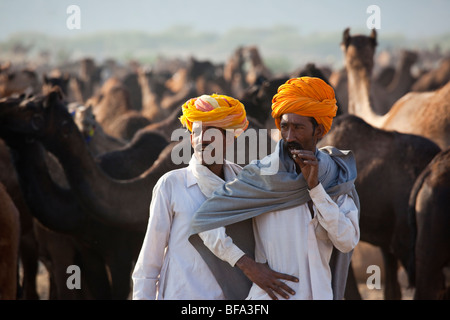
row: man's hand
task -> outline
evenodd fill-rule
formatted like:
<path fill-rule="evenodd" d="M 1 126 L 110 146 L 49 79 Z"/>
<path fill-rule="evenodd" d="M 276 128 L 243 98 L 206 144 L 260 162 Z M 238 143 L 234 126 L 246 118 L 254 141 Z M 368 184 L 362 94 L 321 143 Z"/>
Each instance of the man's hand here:
<path fill-rule="evenodd" d="M 313 152 L 308 150 L 293 150 L 291 153 L 294 160 L 299 166 L 302 173 L 308 185 L 309 189 L 315 188 L 318 184 L 318 160 Z"/>
<path fill-rule="evenodd" d="M 292 289 L 279 279 L 289 280 L 290 281 L 296 282 L 300 281 L 295 277 L 290 275 L 276 272 L 270 269 L 267 264 L 258 263 L 246 255 L 242 256 L 236 263 L 236 264 L 252 282 L 256 284 L 261 288 L 267 292 L 270 297 L 274 300 L 278 300 L 277 295 L 276 297 L 275 292 L 286 299 L 290 299 L 288 293 L 292 295 L 296 293 Z"/>

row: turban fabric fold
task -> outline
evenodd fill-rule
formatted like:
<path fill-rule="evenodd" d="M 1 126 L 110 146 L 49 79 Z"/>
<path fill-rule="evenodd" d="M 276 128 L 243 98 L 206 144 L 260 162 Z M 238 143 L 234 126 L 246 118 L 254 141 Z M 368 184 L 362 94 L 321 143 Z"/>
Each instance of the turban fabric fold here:
<path fill-rule="evenodd" d="M 199 97 L 190 99 L 182 105 L 183 115 L 179 118 L 181 122 L 188 130 L 192 132 L 192 125 L 194 122 L 201 121 L 203 125 L 221 128 L 222 129 L 231 129 L 235 130 L 235 135 L 237 136 L 247 129 L 249 123 L 247 119 L 244 105 L 238 100 L 228 96 L 215 94 L 210 95 L 203 95 Z"/>
<path fill-rule="evenodd" d="M 324 81 L 318 78 L 310 77 L 292 78 L 279 87 L 277 93 L 272 100 L 272 116 L 278 129 L 280 129 L 280 122 L 282 114 L 293 113 L 301 116 L 312 117 L 316 120 L 318 124 L 322 124 L 325 130 L 324 135 L 330 130 L 333 118 L 336 116 L 337 108 L 334 89 Z"/>

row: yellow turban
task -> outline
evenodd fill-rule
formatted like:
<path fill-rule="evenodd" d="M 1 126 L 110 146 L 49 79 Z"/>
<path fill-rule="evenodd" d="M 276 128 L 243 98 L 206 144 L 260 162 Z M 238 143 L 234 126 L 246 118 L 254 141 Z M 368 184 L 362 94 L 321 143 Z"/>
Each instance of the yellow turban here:
<path fill-rule="evenodd" d="M 312 117 L 316 120 L 318 124 L 323 124 L 325 130 L 324 135 L 330 130 L 333 118 L 336 116 L 337 108 L 334 89 L 321 79 L 312 77 L 301 77 L 291 79 L 279 87 L 277 93 L 272 100 L 272 116 L 278 129 L 280 129 L 280 119 L 283 114 L 290 113 L 294 113 L 301 116 Z"/>
<path fill-rule="evenodd" d="M 182 105 L 183 115 L 179 118 L 181 122 L 188 130 L 192 132 L 192 126 L 193 122 L 201 121 L 204 125 L 216 127 L 224 129 L 231 129 L 235 130 L 235 136 L 240 135 L 243 131 L 247 129 L 249 123 L 247 119 L 244 105 L 239 100 L 223 95 L 212 94 L 214 95 L 203 95 L 199 97 L 190 99 Z"/>

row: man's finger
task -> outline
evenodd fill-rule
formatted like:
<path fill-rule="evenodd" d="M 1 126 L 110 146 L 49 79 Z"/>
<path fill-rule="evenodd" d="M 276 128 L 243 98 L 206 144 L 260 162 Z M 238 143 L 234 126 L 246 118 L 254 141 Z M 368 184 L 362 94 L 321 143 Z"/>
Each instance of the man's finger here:
<path fill-rule="evenodd" d="M 271 289 L 269 288 L 268 288 L 264 291 L 266 291 L 272 300 L 278 300 L 278 299 Z"/>
<path fill-rule="evenodd" d="M 281 282 L 280 281 L 277 292 L 281 295 L 284 296 L 285 299 L 289 299 L 289 295 L 285 293 L 287 292 L 291 295 L 294 295 L 295 293 L 295 291 L 285 283 Z"/>
<path fill-rule="evenodd" d="M 281 288 L 283 287 L 279 286 L 276 286 L 274 289 L 276 292 L 278 294 L 286 299 L 289 299 L 289 295 L 285 292 L 293 291 L 291 290 L 285 290 Z"/>
<path fill-rule="evenodd" d="M 282 279 L 294 282 L 298 282 L 300 280 L 296 277 L 288 274 L 281 273 L 274 271 L 276 278 L 281 279 Z"/>

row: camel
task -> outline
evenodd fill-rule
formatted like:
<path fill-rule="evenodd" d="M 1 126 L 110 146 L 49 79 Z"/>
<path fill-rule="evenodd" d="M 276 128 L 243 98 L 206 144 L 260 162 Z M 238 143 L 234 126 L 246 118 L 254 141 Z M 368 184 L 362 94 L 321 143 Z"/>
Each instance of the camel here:
<path fill-rule="evenodd" d="M 75 77 L 81 93 L 82 102 L 86 101 L 93 96 L 94 96 L 99 89 L 100 77 L 100 68 L 97 67 L 94 60 L 91 58 L 84 58 L 80 60 L 79 75 Z"/>
<path fill-rule="evenodd" d="M 403 133 L 421 135 L 436 142 L 442 149 L 450 145 L 450 83 L 438 90 L 420 93 L 410 92 L 405 95 L 394 104 L 387 114 L 380 116 L 373 111 L 373 103 L 370 96 L 371 80 L 371 75 L 373 67 L 373 57 L 376 45 L 376 33 L 374 29 L 369 37 L 361 35 L 351 36 L 348 28 L 344 31 L 342 47 L 344 51 L 348 78 L 348 85 L 349 99 L 348 112 L 362 118 L 370 124 L 378 128 L 389 130 L 396 130 Z"/>
<path fill-rule="evenodd" d="M 119 139 L 129 140 L 129 139 L 137 130 L 150 123 L 151 122 L 138 111 L 134 110 L 131 105 L 128 91 L 117 78 L 112 77 L 105 82 L 101 89 L 100 94 L 89 99 L 85 104 L 87 106 L 92 105 L 94 114 L 97 122 L 101 125 L 105 133 Z M 129 131 L 123 129 L 129 123 L 135 124 L 127 130 Z"/>
<path fill-rule="evenodd" d="M 360 222 L 361 240 L 380 247 L 384 260 L 386 278 L 385 299 L 399 299 L 401 295 L 400 289 L 397 279 L 397 259 L 401 262 L 404 267 L 408 269 L 409 241 L 411 236 L 407 221 L 408 199 L 414 183 L 420 173 L 441 149 L 433 142 L 423 137 L 379 129 L 371 126 L 362 119 L 352 115 L 342 115 L 334 119 L 332 128 L 319 143 L 319 147 L 329 145 L 346 150 L 352 150 L 355 156 L 358 172 L 355 184 L 361 202 Z"/>
<path fill-rule="evenodd" d="M 26 68 L 18 70 L 10 70 L 11 68 L 9 64 L 7 67 L 3 67 L 0 71 L 0 98 L 10 96 L 14 94 L 18 95 L 23 94 L 36 94 L 41 93 L 41 84 L 38 78 L 37 73 L 33 70 Z"/>
<path fill-rule="evenodd" d="M 129 280 L 132 264 L 138 254 L 143 234 L 125 230 L 120 227 L 114 227 L 91 218 L 95 215 L 88 214 L 86 210 L 74 196 L 73 191 L 67 188 L 63 188 L 51 178 L 47 162 L 47 152 L 38 148 L 29 143 L 18 133 L 10 130 L 11 116 L 3 124 L 3 135 L 15 153 L 15 164 L 21 179 L 21 184 L 33 213 L 46 228 L 69 235 L 70 239 L 59 236 L 59 241 L 50 241 L 58 236 L 49 233 L 45 234 L 51 245 L 45 248 L 50 251 L 44 253 L 48 260 L 44 260 L 51 276 L 51 298 L 68 299 L 78 298 L 115 299 L 127 299 L 129 292 Z M 79 265 L 82 269 L 87 291 L 68 291 L 66 287 L 67 274 L 65 270 L 69 264 Z M 105 266 L 106 265 L 111 275 L 112 287 L 110 286 Z M 76 131 L 82 137 L 76 126 L 71 129 Z M 89 152 L 84 142 L 84 152 Z"/>
<path fill-rule="evenodd" d="M 414 299 L 426 300 L 445 299 L 450 299 L 450 287 L 444 276 L 444 267 L 450 268 L 450 239 L 449 235 L 450 221 L 450 209 L 448 196 L 450 192 L 450 148 L 441 152 L 430 162 L 417 179 L 411 192 L 409 203 L 409 215 L 413 236 L 411 250 L 410 266 L 408 271 L 410 284 L 415 286 Z"/>
<path fill-rule="evenodd" d="M 134 234 L 128 235 L 119 230 L 112 231 L 105 233 L 105 227 L 101 225 L 94 227 L 95 223 L 91 222 L 84 229 L 78 236 L 82 235 L 81 239 L 77 239 L 65 238 L 61 235 L 39 229 L 40 249 L 45 241 L 45 250 L 41 250 L 41 258 L 49 271 L 51 276 L 51 298 L 69 299 L 78 298 L 86 298 L 85 294 L 73 296 L 75 292 L 68 291 L 65 284 L 67 276 L 66 271 L 59 268 L 72 264 L 78 264 L 82 262 L 68 263 L 83 254 L 90 261 L 98 260 L 98 254 L 91 253 L 82 243 L 88 242 L 88 248 L 92 246 L 96 250 L 101 248 L 106 255 L 101 259 L 109 260 L 109 268 L 113 274 L 127 267 L 126 263 L 133 261 L 124 257 L 124 253 L 136 253 L 141 239 L 137 238 L 135 251 L 123 246 L 131 245 Z M 40 217 L 42 223 L 53 230 L 66 233 L 70 232 L 57 221 L 58 216 L 68 225 L 75 225 L 67 220 L 71 216 L 77 221 L 86 219 L 71 212 L 77 211 L 68 204 L 73 200 L 73 193 L 63 188 L 66 195 L 59 202 L 55 194 L 62 194 L 42 187 L 43 185 L 54 184 L 53 190 L 61 190 L 61 185 L 60 177 L 54 177 L 54 167 L 43 175 L 36 174 L 36 170 L 28 174 L 22 170 L 22 180 L 29 181 L 31 177 L 33 183 L 25 183 L 25 185 L 36 185 L 27 195 L 29 201 L 32 205 L 34 215 Z M 128 292 L 130 267 L 124 272 L 114 276 L 113 286 L 113 297 L 127 298 Z M 28 155 L 22 153 L 19 159 L 25 160 L 23 165 L 27 168 L 34 163 L 39 160 L 38 152 L 29 151 Z M 105 292 L 102 288 L 101 292 L 92 292 L 96 298 L 109 298 L 111 293 Z M 90 283 L 91 290 L 95 289 L 98 284 L 100 288 L 106 284 L 99 280 Z M 43 161 L 53 166 L 54 162 L 50 161 L 46 152 Z M 106 240 L 113 233 L 119 242 Z M 5 128 L 11 123 L 7 121 L 1 125 Z M 144 145 L 140 148 L 148 152 L 149 148 Z M 94 232 L 94 235 L 87 237 L 90 232 Z M 41 202 L 35 203 L 36 199 L 41 199 Z M 58 251 L 64 252 L 63 257 Z M 16 105 L 21 100 L 16 99 Z M 90 240 L 96 242 L 89 244 Z M 47 220 L 43 221 L 43 215 Z M 51 172 L 52 178 L 48 177 Z M 100 277 L 101 268 L 98 272 Z M 42 214 L 38 212 L 43 212 L 47 215 Z M 165 139 L 161 139 L 166 144 Z M 64 211 L 64 215 L 59 214 Z M 120 235 L 124 233 L 124 238 Z M 45 184 L 44 181 L 50 181 Z"/>
<path fill-rule="evenodd" d="M 248 86 L 246 82 L 246 78 L 245 73 L 243 69 L 244 61 L 244 47 L 238 47 L 234 52 L 227 60 L 224 66 L 223 73 L 224 79 L 229 85 L 230 94 L 234 96 L 239 97 L 243 95 Z"/>
<path fill-rule="evenodd" d="M 238 47 L 225 63 L 223 70 L 223 75 L 224 79 L 228 84 L 230 93 L 234 96 L 238 97 L 242 96 L 247 89 L 248 88 L 256 84 L 260 84 L 264 80 L 272 78 L 272 73 L 264 64 L 262 59 L 256 46 L 249 46 L 247 47 Z"/>
<path fill-rule="evenodd" d="M 420 92 L 436 90 L 447 84 L 450 80 L 450 57 L 442 59 L 437 67 L 421 75 L 415 82 L 412 86 L 411 90 L 415 92 Z"/>
<path fill-rule="evenodd" d="M 38 230 L 39 238 L 45 240 L 46 245 L 41 255 L 45 257 L 44 262 L 50 274 L 50 299 L 127 299 L 129 292 L 129 280 L 132 264 L 138 253 L 137 248 L 141 242 L 141 237 L 133 233 L 128 233 L 121 229 L 111 227 L 92 218 L 74 197 L 70 189 L 62 188 L 51 178 L 46 162 L 46 152 L 38 142 L 29 142 L 19 135 L 14 136 L 10 135 L 4 137 L 14 152 L 15 163 L 23 191 L 33 215 L 51 232 L 42 229 Z M 66 286 L 67 276 L 66 268 L 71 265 L 78 265 L 82 271 L 81 278 L 83 290 L 71 290 Z M 108 279 L 107 267 L 112 280 Z"/>
<path fill-rule="evenodd" d="M 122 148 L 126 145 L 126 141 L 111 136 L 105 133 L 101 125 L 96 121 L 92 106 L 90 105 L 86 107 L 75 102 L 68 105 L 69 112 L 74 116 L 74 120 L 77 126 L 83 135 L 88 146 L 93 155 L 96 156 L 104 153 Z"/>
<path fill-rule="evenodd" d="M 15 300 L 17 297 L 17 287 L 19 250 L 20 228 L 19 212 L 10 196 L 9 195 L 4 185 L 0 182 L 0 265 L 0 300 Z"/>
<path fill-rule="evenodd" d="M 165 92 L 167 89 L 165 85 L 165 80 L 161 80 L 158 74 L 152 70 L 140 68 L 138 70 L 138 82 L 141 89 L 142 95 L 142 109 L 141 114 L 152 122 L 157 122 L 165 117 L 166 115 L 164 111 L 161 107 L 161 103 Z"/>
<path fill-rule="evenodd" d="M 42 141 L 46 149 L 55 155 L 63 167 L 73 193 L 79 200 L 82 206 L 94 214 L 99 220 L 107 222 L 113 226 L 144 232 L 148 218 L 148 212 L 151 190 L 163 173 L 148 170 L 136 178 L 129 180 L 115 180 L 108 176 L 96 163 L 95 158 L 91 155 L 81 134 L 60 98 L 59 92 L 55 91 L 46 96 L 22 101 L 4 103 L 0 111 L 0 125 L 13 133 L 17 131 L 23 134 L 31 134 Z M 25 107 L 21 113 L 17 113 L 19 103 Z M 30 122 L 27 117 L 34 119 Z M 17 126 L 22 121 L 22 125 Z"/>
<path fill-rule="evenodd" d="M 43 75 L 42 90 L 42 94 L 47 94 L 56 86 L 60 87 L 65 97 L 68 98 L 69 90 L 70 74 L 66 73 L 62 74 L 59 70 L 53 70 L 51 73 Z M 70 100 L 68 99 L 68 101 L 72 101 Z"/>
<path fill-rule="evenodd" d="M 18 283 L 19 290 L 17 294 L 19 299 L 34 300 L 39 298 L 36 286 L 36 278 L 38 270 L 38 241 L 34 232 L 35 226 L 34 220 L 31 214 L 21 191 L 17 175 L 11 157 L 10 151 L 8 147 L 2 139 L 0 139 L 0 182 L 5 186 L 9 196 L 10 196 L 19 212 L 20 218 L 20 248 L 19 252 L 23 273 L 22 281 Z"/>
<path fill-rule="evenodd" d="M 373 105 L 374 109 L 378 107 L 378 110 L 373 110 L 378 114 L 384 114 L 388 112 L 392 106 L 398 99 L 411 90 L 411 87 L 416 80 L 411 73 L 411 68 L 417 59 L 417 52 L 406 50 L 402 50 L 400 54 L 400 58 L 396 67 L 389 66 L 382 69 L 382 71 L 375 77 L 371 79 L 370 95 L 375 98 L 384 97 L 383 104 L 379 103 Z M 348 78 L 346 67 L 332 72 L 330 79 L 330 83 L 335 90 L 339 108 L 342 113 L 348 113 Z"/>
<path fill-rule="evenodd" d="M 265 65 L 257 47 L 255 46 L 249 46 L 244 49 L 244 58 L 247 63 L 248 67 L 247 73 L 245 79 L 248 86 L 255 84 L 260 78 L 267 79 L 272 78 L 272 73 Z"/>
<path fill-rule="evenodd" d="M 392 79 L 386 87 L 386 100 L 387 112 L 394 103 L 404 95 L 410 91 L 412 86 L 416 80 L 411 73 L 411 68 L 416 62 L 418 58 L 418 54 L 416 52 L 408 50 L 402 50 L 400 54 L 400 58 L 398 64 L 395 69 L 395 72 Z"/>
<path fill-rule="evenodd" d="M 96 162 L 102 169 L 102 170 L 112 178 L 120 180 L 126 180 L 137 177 L 148 169 L 156 160 L 163 149 L 169 144 L 170 138 L 166 139 L 162 134 L 143 128 L 137 132 L 129 143 L 122 147 L 102 154 L 96 157 Z"/>

